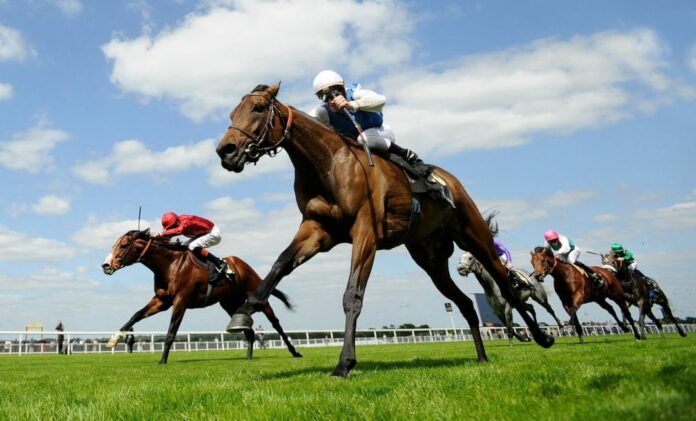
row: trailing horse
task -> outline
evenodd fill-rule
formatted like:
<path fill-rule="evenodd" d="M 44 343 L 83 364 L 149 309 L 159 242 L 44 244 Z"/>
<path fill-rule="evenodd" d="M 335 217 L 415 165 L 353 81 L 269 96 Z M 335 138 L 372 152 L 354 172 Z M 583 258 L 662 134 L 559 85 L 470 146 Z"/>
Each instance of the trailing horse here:
<path fill-rule="evenodd" d="M 140 262 L 154 273 L 154 297 L 114 334 L 107 345 L 113 348 L 128 329 L 139 321 L 172 307 L 172 314 L 160 363 L 165 364 L 185 312 L 189 308 L 202 308 L 218 303 L 231 316 L 258 286 L 261 280 L 257 273 L 242 259 L 233 256 L 224 258 L 236 274 L 235 283 L 226 283 L 209 290 L 208 277 L 208 270 L 204 263 L 195 262 L 194 257 L 185 246 L 170 243 L 169 239 L 150 236 L 149 229 L 143 231 L 133 230 L 120 237 L 101 266 L 105 274 L 110 275 L 122 268 Z M 293 357 L 302 357 L 293 346 L 284 332 L 270 305 L 266 303 L 262 310 L 275 329 L 281 336 Z M 252 358 L 254 337 L 253 330 L 245 330 L 244 334 L 248 342 L 247 358 Z M 286 295 L 275 289 L 271 294 L 281 300 L 288 308 L 292 308 Z"/>
<path fill-rule="evenodd" d="M 280 86 L 259 85 L 238 104 L 230 115 L 232 123 L 220 141 L 217 150 L 224 168 L 238 173 L 267 153 L 273 157 L 280 147 L 286 151 L 295 169 L 295 193 L 297 205 L 303 217 L 298 231 L 288 247 L 282 252 L 257 290 L 237 312 L 230 322 L 229 329 L 247 329 L 253 324 L 250 314 L 263 308 L 268 297 L 280 280 L 319 252 L 327 252 L 340 243 L 353 243 L 350 273 L 343 299 L 344 312 L 346 317 L 344 343 L 338 363 L 332 375 L 345 377 L 356 364 L 355 335 L 357 319 L 361 311 L 368 280 L 378 249 L 388 249 L 405 244 L 414 261 L 426 271 L 439 291 L 456 304 L 471 328 L 479 362 L 487 361 L 476 313 L 472 302 L 456 285 L 449 274 L 448 261 L 454 250 L 453 243 L 473 253 L 494 278 L 502 293 L 521 314 L 537 342 L 546 348 L 553 344 L 553 338 L 541 331 L 519 299 L 514 296 L 507 272 L 496 256 L 491 233 L 473 201 L 456 178 L 438 167 L 432 173 L 451 191 L 452 202 L 413 195 L 408 179 L 400 168 L 379 155 L 374 156 L 374 167 L 368 166 L 367 157 L 360 144 L 339 134 L 303 113 L 281 103 L 276 99 Z"/>
<path fill-rule="evenodd" d="M 461 276 L 468 276 L 468 274 L 473 272 L 485 292 L 486 299 L 496 315 L 506 327 L 508 333 L 509 345 L 512 346 L 512 338 L 514 337 L 523 342 L 528 342 L 530 339 L 526 336 L 519 335 L 513 328 L 512 307 L 502 295 L 495 281 L 470 252 L 464 252 L 459 261 L 457 269 Z M 519 300 L 526 303 L 530 297 L 548 311 L 555 320 L 560 328 L 563 323 L 558 319 L 548 301 L 548 297 L 544 288 L 538 280 L 525 271 L 515 268 L 514 270 L 517 276 L 528 282 L 531 288 L 515 289 L 515 292 L 518 296 Z M 531 304 L 526 304 L 528 310 L 536 321 L 536 314 L 534 308 Z"/>
<path fill-rule="evenodd" d="M 625 333 L 630 331 L 626 325 L 618 318 L 613 308 L 606 300 L 608 298 L 615 302 L 620 308 L 624 316 L 630 323 L 636 339 L 642 339 L 628 310 L 628 305 L 625 298 L 625 294 L 620 282 L 611 270 L 599 267 L 591 268 L 602 277 L 602 285 L 598 287 L 578 268 L 571 264 L 560 261 L 553 254 L 549 248 L 537 246 L 531 254 L 531 260 L 534 270 L 532 276 L 541 279 L 550 274 L 554 280 L 554 288 L 562 303 L 564 308 L 569 315 L 578 335 L 580 343 L 584 343 L 584 334 L 577 315 L 578 310 L 583 303 L 594 302 L 611 314 Z"/>
<path fill-rule="evenodd" d="M 661 335 L 664 335 L 662 324 L 658 318 L 652 313 L 652 307 L 656 304 L 661 306 L 663 314 L 667 320 L 674 324 L 680 336 L 686 337 L 686 333 L 676 320 L 669 305 L 668 299 L 655 280 L 649 278 L 637 269 L 632 272 L 621 260 L 614 259 L 611 255 L 606 255 L 602 254 L 602 261 L 603 265 L 607 265 L 615 271 L 626 293 L 625 296 L 630 305 L 634 305 L 638 308 L 639 312 L 638 324 L 642 338 L 646 339 L 645 318 L 646 315 L 655 323 Z M 651 288 L 653 291 L 652 300 L 650 292 Z"/>

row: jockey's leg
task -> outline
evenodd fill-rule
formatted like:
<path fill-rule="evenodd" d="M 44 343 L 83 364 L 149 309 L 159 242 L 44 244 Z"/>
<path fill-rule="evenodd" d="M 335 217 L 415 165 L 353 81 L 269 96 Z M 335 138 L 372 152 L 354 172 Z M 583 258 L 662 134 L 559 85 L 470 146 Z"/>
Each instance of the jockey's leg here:
<path fill-rule="evenodd" d="M 403 148 L 396 144 L 395 140 L 395 136 L 391 128 L 388 125 L 384 124 L 380 127 L 372 128 L 364 130 L 363 134 L 371 150 L 374 150 L 380 152 L 387 152 L 392 153 L 402 158 L 412 165 L 422 163 L 422 161 L 417 154 L 410 150 Z"/>

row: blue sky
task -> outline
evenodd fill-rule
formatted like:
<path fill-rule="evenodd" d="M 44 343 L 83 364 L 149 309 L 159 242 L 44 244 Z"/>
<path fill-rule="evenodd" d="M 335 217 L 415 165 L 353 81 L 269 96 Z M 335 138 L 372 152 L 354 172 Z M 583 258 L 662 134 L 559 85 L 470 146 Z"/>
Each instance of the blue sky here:
<path fill-rule="evenodd" d="M 0 330 L 14 330 L 35 319 L 48 327 L 61 318 L 69 329 L 113 330 L 151 298 L 151 273 L 136 265 L 106 277 L 98 267 L 118 236 L 136 227 L 138 207 L 142 204 L 144 223 L 159 231 L 159 217 L 167 210 L 205 215 L 223 228 L 223 242 L 212 251 L 247 259 L 263 276 L 292 237 L 300 219 L 293 199 L 291 163 L 283 153 L 235 175 L 222 170 L 213 149 L 228 124 L 228 112 L 255 84 L 283 81 L 280 100 L 306 110 L 314 105 L 310 82 L 318 71 L 329 68 L 388 96 L 385 120 L 395 130 L 398 142 L 458 176 L 482 210 L 498 209 L 502 240 L 511 248 L 516 264 L 529 268 L 528 251 L 542 242 L 544 229 L 555 228 L 586 250 L 602 251 L 617 240 L 635 253 L 641 269 L 661 282 L 679 316 L 694 315 L 696 235 L 696 6 L 691 2 L 534 2 L 178 1 L 91 2 L 76 0 L 0 1 L 0 310 Z M 440 295 L 401 247 L 378 255 L 358 327 L 407 323 L 449 326 Z M 274 305 L 286 329 L 343 327 L 341 300 L 348 273 L 350 248 L 342 246 L 305 264 L 279 285 L 299 307 L 293 314 Z M 216 307 L 188 312 L 181 329 L 223 329 L 228 317 Z M 142 322 L 138 329 L 167 329 L 168 313 Z M 582 308 L 580 317 L 604 320 L 608 316 L 593 303 Z M 458 284 L 468 293 L 482 291 L 475 281 L 452 272 Z M 585 254 L 583 261 L 597 265 L 596 258 Z M 552 305 L 562 312 L 558 298 L 552 294 Z"/>

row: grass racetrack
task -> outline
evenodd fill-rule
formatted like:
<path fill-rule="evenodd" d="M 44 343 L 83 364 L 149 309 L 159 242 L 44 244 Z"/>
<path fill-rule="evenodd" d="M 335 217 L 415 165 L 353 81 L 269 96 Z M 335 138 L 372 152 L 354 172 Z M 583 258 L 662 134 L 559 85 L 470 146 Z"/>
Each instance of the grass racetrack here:
<path fill-rule="evenodd" d="M 486 347 L 491 363 L 477 364 L 472 342 L 405 345 L 366 346 L 357 347 L 358 365 L 347 380 L 328 377 L 337 362 L 340 347 L 300 349 L 306 358 L 294 359 L 284 350 L 256 350 L 253 361 L 246 361 L 244 352 L 173 352 L 166 366 L 158 366 L 159 353 L 138 354 L 0 357 L 0 418 L 5 419 L 323 419 L 591 419 L 696 419 L 696 337 L 649 335 L 648 341 L 638 342 L 627 335 L 618 337 L 588 337 L 586 345 L 578 345 L 576 337 L 559 339 L 553 348 L 545 350 L 535 345 L 517 343 L 510 349 L 505 341 L 486 341 Z"/>

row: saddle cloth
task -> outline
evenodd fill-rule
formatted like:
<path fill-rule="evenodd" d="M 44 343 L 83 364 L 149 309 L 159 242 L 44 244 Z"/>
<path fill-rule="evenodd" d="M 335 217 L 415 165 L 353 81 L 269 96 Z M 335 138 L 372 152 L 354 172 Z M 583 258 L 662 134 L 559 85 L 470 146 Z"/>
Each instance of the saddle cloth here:
<path fill-rule="evenodd" d="M 581 274 L 587 278 L 589 277 L 586 271 L 580 267 L 574 264 L 571 264 L 576 270 L 580 272 L 580 274 Z"/>
<path fill-rule="evenodd" d="M 391 161 L 401 168 L 404 172 L 408 180 L 413 194 L 418 195 L 426 194 L 435 200 L 444 200 L 453 208 L 455 207 L 453 201 L 449 188 L 444 180 L 434 174 L 435 166 L 426 164 L 420 164 L 412 165 L 401 157 L 390 152 L 387 157 Z"/>
<path fill-rule="evenodd" d="M 533 286 L 529 277 L 526 273 L 518 269 L 513 268 L 512 271 L 517 275 L 518 279 L 525 283 L 529 286 L 531 287 Z"/>

